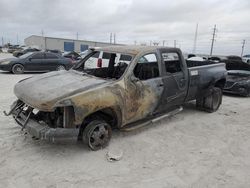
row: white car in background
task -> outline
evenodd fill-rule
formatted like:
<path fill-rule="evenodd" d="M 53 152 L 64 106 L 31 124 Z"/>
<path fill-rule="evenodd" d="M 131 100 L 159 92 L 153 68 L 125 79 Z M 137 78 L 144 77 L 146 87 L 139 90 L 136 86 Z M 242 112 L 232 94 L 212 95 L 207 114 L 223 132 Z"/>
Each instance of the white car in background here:
<path fill-rule="evenodd" d="M 97 52 L 85 62 L 85 67 L 88 68 L 97 68 L 108 67 L 109 63 L 109 61 L 111 53 L 103 52 L 104 51 L 99 51 Z M 131 60 L 131 56 L 121 54 L 117 53 L 115 59 L 115 66 L 122 64 L 129 64 L 129 63 Z"/>
<path fill-rule="evenodd" d="M 242 61 L 246 63 L 249 63 L 250 65 L 250 53 L 249 55 L 245 55 L 242 57 Z"/>

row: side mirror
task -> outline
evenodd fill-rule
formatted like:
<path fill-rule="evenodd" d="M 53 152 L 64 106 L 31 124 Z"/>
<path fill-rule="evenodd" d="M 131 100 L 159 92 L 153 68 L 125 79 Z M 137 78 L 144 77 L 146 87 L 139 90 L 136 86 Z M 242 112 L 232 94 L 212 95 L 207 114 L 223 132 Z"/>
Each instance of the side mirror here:
<path fill-rule="evenodd" d="M 31 59 L 33 58 L 28 58 L 29 61 L 33 60 Z"/>

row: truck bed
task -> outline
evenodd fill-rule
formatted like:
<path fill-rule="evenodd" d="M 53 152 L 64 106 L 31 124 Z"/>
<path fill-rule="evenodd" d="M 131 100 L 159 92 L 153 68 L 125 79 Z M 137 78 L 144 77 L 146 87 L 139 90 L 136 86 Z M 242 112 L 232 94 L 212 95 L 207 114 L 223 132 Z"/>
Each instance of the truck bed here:
<path fill-rule="evenodd" d="M 206 62 L 189 62 L 188 71 L 189 82 L 189 86 L 187 94 L 186 101 L 194 100 L 200 95 L 204 94 L 208 88 L 212 85 L 220 79 L 226 76 L 226 72 L 225 65 L 224 63 L 214 63 L 208 62 L 204 61 Z"/>

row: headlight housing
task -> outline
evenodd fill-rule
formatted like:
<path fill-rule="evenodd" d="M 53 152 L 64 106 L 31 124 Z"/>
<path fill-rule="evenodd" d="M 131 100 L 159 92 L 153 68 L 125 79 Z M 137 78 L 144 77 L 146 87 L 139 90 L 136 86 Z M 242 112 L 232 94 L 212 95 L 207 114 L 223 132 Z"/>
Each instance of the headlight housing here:
<path fill-rule="evenodd" d="M 5 61 L 0 63 L 3 65 L 5 65 L 10 63 L 10 61 Z"/>

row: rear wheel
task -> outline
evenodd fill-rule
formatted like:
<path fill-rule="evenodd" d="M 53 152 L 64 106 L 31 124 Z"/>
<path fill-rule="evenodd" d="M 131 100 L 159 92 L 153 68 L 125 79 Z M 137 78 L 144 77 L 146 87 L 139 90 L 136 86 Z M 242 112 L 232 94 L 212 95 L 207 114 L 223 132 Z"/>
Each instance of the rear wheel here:
<path fill-rule="evenodd" d="M 12 66 L 12 73 L 15 74 L 20 74 L 24 73 L 24 66 L 20 64 L 16 64 Z"/>
<path fill-rule="evenodd" d="M 62 70 L 66 70 L 65 67 L 66 66 L 60 65 L 58 66 L 57 66 L 56 70 L 58 71 Z"/>
<path fill-rule="evenodd" d="M 107 146 L 110 140 L 112 132 L 111 127 L 106 121 L 99 119 L 97 120 L 93 120 L 89 122 L 86 126 L 83 131 L 82 137 L 85 144 L 87 144 L 90 149 L 95 151 L 105 147 Z"/>
<path fill-rule="evenodd" d="M 196 100 L 196 104 L 197 108 L 204 110 L 208 112 L 213 112 L 217 111 L 220 106 L 222 102 L 222 90 L 220 88 L 216 87 L 214 87 L 209 95 L 205 97 L 200 98 Z"/>

